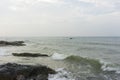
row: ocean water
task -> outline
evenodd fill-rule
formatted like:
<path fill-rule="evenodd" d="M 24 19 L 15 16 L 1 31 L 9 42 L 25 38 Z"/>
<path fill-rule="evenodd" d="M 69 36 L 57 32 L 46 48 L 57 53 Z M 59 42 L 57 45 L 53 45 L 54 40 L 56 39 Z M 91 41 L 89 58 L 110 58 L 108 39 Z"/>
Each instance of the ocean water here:
<path fill-rule="evenodd" d="M 14 46 L 1 46 L 0 49 L 0 64 L 11 62 L 15 63 L 24 64 L 36 65 L 40 64 L 48 66 L 56 70 L 58 73 L 54 75 L 49 75 L 49 80 L 120 80 L 120 38 L 118 37 L 72 37 L 72 39 L 70 39 L 70 37 L 28 37 L 8 37 L 10 38 L 1 37 L 0 40 L 5 40 L 10 41 L 21 40 L 25 41 L 26 46 L 18 46 L 20 47 Z M 11 56 L 13 55 L 11 54 L 16 52 L 18 53 L 23 52 L 31 52 L 36 53 L 47 54 L 51 57 L 39 57 L 35 58 L 29 57 L 19 57 Z"/>

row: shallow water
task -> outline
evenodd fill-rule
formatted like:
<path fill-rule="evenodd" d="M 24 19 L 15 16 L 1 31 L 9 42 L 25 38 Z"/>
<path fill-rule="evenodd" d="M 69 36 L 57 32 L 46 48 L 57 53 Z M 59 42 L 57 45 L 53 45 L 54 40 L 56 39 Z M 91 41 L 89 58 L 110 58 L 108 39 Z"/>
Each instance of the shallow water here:
<path fill-rule="evenodd" d="M 120 56 L 120 38 L 118 37 L 73 37 L 73 39 L 69 39 L 69 37 L 43 37 L 23 38 L 19 38 L 15 37 L 7 38 L 2 37 L 1 40 L 9 40 L 7 41 L 21 40 L 25 41 L 25 42 L 27 46 L 15 47 L 17 46 L 0 47 L 0 63 L 3 64 L 1 63 L 13 62 L 23 64 L 29 64 L 33 65 L 40 64 L 46 65 L 58 71 L 59 72 L 58 75 L 50 76 L 49 80 L 120 80 Z M 36 58 L 28 57 L 30 58 L 24 57 L 15 57 L 10 54 L 14 52 L 36 52 L 49 55 L 52 57 L 44 58 L 40 57 Z M 61 71 L 58 70 L 59 68 Z"/>

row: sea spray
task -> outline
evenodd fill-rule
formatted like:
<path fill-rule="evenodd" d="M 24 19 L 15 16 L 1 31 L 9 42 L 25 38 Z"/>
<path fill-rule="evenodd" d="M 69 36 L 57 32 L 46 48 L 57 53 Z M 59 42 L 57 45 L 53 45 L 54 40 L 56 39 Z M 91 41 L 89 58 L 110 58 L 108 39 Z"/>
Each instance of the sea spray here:
<path fill-rule="evenodd" d="M 70 72 L 66 71 L 64 68 L 60 68 L 56 70 L 57 74 L 53 75 L 55 74 L 50 74 L 48 78 L 48 80 L 76 80 L 74 79 L 73 78 Z"/>
<path fill-rule="evenodd" d="M 68 57 L 67 56 L 67 55 L 56 53 L 55 52 L 52 56 L 52 59 L 57 60 L 62 60 Z"/>

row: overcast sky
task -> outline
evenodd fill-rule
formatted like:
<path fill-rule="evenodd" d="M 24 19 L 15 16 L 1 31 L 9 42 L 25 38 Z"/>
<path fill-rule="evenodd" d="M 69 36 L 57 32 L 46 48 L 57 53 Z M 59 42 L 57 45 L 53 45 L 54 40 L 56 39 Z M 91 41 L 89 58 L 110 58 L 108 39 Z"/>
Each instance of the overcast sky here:
<path fill-rule="evenodd" d="M 120 36 L 120 0 L 0 0 L 0 36 Z"/>

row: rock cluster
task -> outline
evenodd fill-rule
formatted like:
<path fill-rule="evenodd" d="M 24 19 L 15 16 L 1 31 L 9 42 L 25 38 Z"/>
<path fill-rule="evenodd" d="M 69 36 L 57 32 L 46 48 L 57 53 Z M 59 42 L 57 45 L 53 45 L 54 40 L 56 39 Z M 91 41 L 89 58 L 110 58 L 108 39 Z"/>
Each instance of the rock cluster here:
<path fill-rule="evenodd" d="M 55 74 L 56 72 L 52 69 L 45 66 L 40 65 L 36 66 L 32 65 L 22 65 L 14 63 L 6 63 L 8 64 L 0 65 L 0 80 L 48 80 L 48 74 Z"/>
<path fill-rule="evenodd" d="M 24 41 L 9 41 L 11 42 L 5 41 L 0 41 L 0 46 L 10 46 L 8 45 L 13 46 L 25 46 Z"/>
<path fill-rule="evenodd" d="M 46 54 L 34 53 L 12 53 L 13 56 L 24 57 L 48 57 L 48 55 Z"/>

